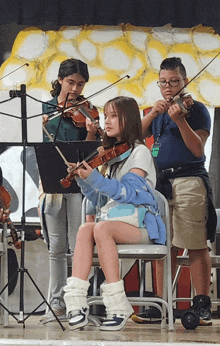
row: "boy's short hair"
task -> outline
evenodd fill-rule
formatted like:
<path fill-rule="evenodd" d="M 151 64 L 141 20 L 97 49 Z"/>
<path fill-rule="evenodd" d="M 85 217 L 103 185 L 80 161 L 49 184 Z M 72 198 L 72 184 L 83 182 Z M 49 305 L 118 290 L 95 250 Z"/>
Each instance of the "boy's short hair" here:
<path fill-rule="evenodd" d="M 174 70 L 178 68 L 179 68 L 179 71 L 184 79 L 186 78 L 186 70 L 183 64 L 182 63 L 181 58 L 177 57 L 173 57 L 171 58 L 167 58 L 163 60 L 160 66 L 160 71 L 163 70 Z"/>

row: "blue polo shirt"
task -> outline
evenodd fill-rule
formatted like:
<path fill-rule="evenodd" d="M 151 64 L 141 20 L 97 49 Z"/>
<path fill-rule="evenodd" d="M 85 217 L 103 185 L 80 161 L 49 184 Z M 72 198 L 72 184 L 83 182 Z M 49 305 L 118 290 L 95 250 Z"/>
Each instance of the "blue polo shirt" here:
<path fill-rule="evenodd" d="M 155 142 L 158 138 L 158 142 L 160 146 L 158 155 L 155 159 L 159 170 L 174 167 L 183 167 L 190 164 L 195 163 L 205 163 L 205 155 L 198 157 L 194 156 L 190 150 L 186 146 L 183 140 L 177 125 L 175 123 L 166 112 L 157 116 L 153 121 L 151 125 L 151 129 Z M 193 105 L 190 109 L 190 115 L 187 119 L 187 121 L 190 126 L 194 131 L 199 130 L 205 130 L 210 132 L 211 122 L 210 115 L 206 107 L 200 102 L 194 101 Z"/>
<path fill-rule="evenodd" d="M 87 135 L 87 131 L 86 128 L 80 128 L 75 126 L 71 118 L 66 118 L 58 116 L 47 123 L 46 128 L 50 135 L 55 135 L 59 124 L 59 121 L 61 121 L 60 124 L 58 134 L 56 138 L 57 141 L 68 142 L 68 141 L 85 140 Z M 44 104 L 42 105 L 42 109 L 43 113 L 53 112 L 57 110 L 56 105 L 58 104 L 57 97 L 56 95 L 52 100 L 51 100 L 47 102 L 51 104 Z M 44 132 L 44 142 L 49 142 L 50 140 Z"/>

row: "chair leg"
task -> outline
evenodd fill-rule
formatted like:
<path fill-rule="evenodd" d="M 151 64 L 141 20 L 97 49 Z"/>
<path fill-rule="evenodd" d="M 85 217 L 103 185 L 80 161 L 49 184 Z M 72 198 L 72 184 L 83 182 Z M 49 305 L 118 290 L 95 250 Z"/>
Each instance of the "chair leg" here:
<path fill-rule="evenodd" d="M 142 260 L 140 260 L 140 289 L 139 293 L 140 297 L 144 297 L 145 286 L 146 272 L 146 261 Z M 143 312 L 145 309 L 144 305 L 139 307 L 139 312 Z"/>
<path fill-rule="evenodd" d="M 168 290 L 167 280 L 168 282 L 167 273 L 167 259 L 164 259 L 163 262 L 163 296 L 163 300 L 167 301 L 168 295 L 167 288 Z M 162 306 L 164 319 L 163 317 L 161 324 L 161 328 L 164 329 L 166 328 L 166 315 L 167 311 L 164 305 L 164 304 Z M 169 316 L 169 312 L 168 310 L 168 314 Z"/>
<path fill-rule="evenodd" d="M 180 264 L 177 268 L 177 269 L 174 280 L 173 281 L 172 288 L 172 292 L 173 294 L 176 288 L 176 286 L 178 282 L 179 277 L 181 272 L 182 267 Z M 187 256 L 188 254 L 188 250 L 186 249 L 184 249 L 183 256 Z"/>
<path fill-rule="evenodd" d="M 100 267 L 96 266 L 94 268 L 94 273 L 93 288 L 93 296 L 97 296 L 98 294 L 98 276 L 99 268 Z M 95 316 L 97 313 L 97 307 L 98 306 L 94 305 L 92 307 L 92 312 Z"/>
<path fill-rule="evenodd" d="M 169 251 L 169 252 L 165 261 L 166 261 L 166 266 L 165 266 L 167 269 L 166 276 L 167 280 L 166 281 L 167 289 L 167 293 L 168 311 L 168 321 L 169 329 L 170 331 L 174 330 L 173 312 L 173 308 L 172 289 L 172 279 L 171 260 L 171 251 Z"/>

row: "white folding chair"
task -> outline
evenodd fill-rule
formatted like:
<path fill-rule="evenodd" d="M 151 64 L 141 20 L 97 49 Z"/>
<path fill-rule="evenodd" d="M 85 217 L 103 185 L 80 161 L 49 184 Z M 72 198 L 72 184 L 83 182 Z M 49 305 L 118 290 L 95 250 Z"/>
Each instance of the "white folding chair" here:
<path fill-rule="evenodd" d="M 166 199 L 162 194 L 155 190 L 155 197 L 157 201 L 161 215 L 165 221 L 165 223 L 167 234 L 167 240 L 166 245 L 159 245 L 155 244 L 151 245 L 143 244 L 123 244 L 117 245 L 118 255 L 119 253 L 119 259 L 139 259 L 147 262 L 157 260 L 164 260 L 164 281 L 163 298 L 147 297 L 127 297 L 132 305 L 141 306 L 149 305 L 157 307 L 160 310 L 162 318 L 161 328 L 166 328 L 166 313 L 168 316 L 168 330 L 174 330 L 173 319 L 172 294 L 171 258 L 171 253 L 170 234 L 169 211 L 168 203 Z M 88 305 L 95 305 L 102 304 L 102 297 L 98 296 L 93 296 L 88 299 Z M 86 203 L 87 201 L 85 197 L 82 206 L 82 223 L 86 222 L 85 221 L 86 213 Z M 97 250 L 95 245 L 94 250 L 94 258 L 97 262 Z M 96 324 L 91 316 L 90 317 L 90 321 Z M 158 303 L 162 303 L 162 309 L 161 307 Z"/>

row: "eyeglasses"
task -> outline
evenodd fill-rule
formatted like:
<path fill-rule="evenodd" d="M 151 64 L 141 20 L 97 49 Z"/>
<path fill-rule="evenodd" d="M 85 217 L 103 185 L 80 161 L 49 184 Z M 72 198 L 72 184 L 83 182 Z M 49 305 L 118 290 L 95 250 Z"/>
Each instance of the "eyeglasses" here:
<path fill-rule="evenodd" d="M 176 79 L 178 80 L 163 81 L 157 81 L 157 85 L 161 88 L 165 88 L 167 85 L 168 84 L 172 87 L 176 87 L 178 86 L 180 81 L 185 79 Z"/>

